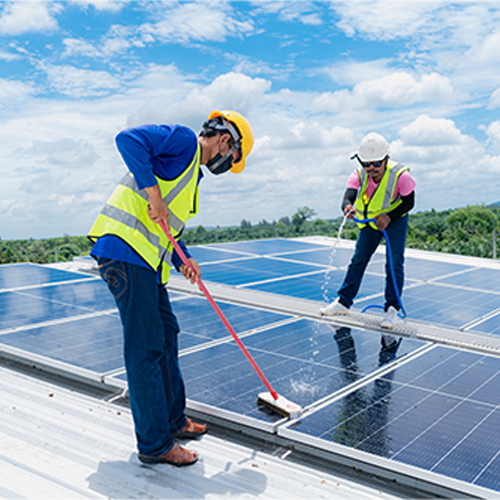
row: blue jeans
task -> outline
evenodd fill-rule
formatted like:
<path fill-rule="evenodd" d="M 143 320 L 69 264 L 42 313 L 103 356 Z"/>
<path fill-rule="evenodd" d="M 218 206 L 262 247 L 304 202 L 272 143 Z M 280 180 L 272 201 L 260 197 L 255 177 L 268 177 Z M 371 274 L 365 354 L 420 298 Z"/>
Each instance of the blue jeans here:
<path fill-rule="evenodd" d="M 178 339 L 179 325 L 171 307 L 166 288 L 157 283 L 155 272 L 144 267 L 105 258 L 98 258 L 99 271 L 114 297 L 120 313 L 124 338 L 124 356 L 128 385 L 130 405 L 134 421 L 138 450 L 143 455 L 163 455 L 169 452 L 175 443 L 170 433 L 182 431 L 187 422 L 185 411 L 185 389 L 178 359 Z"/>
<path fill-rule="evenodd" d="M 359 290 L 365 270 L 372 256 L 383 237 L 383 232 L 373 229 L 368 225 L 360 230 L 353 255 L 343 282 L 338 292 L 339 302 L 350 309 Z M 389 239 L 393 264 L 399 294 L 401 297 L 404 281 L 404 254 L 408 224 L 408 215 L 407 215 L 390 223 L 385 230 Z M 392 306 L 397 310 L 401 309 L 395 292 L 386 249 L 386 261 L 385 270 L 386 274 L 385 295 L 385 310 Z"/>

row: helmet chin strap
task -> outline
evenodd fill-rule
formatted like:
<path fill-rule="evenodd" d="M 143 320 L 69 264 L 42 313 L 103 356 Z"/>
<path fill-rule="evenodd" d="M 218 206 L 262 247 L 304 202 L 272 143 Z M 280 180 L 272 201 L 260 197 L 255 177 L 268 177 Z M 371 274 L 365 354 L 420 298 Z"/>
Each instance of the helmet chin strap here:
<path fill-rule="evenodd" d="M 226 154 L 222 156 L 218 153 L 210 160 L 206 164 L 207 167 L 212 173 L 217 174 L 224 173 L 232 167 L 232 160 L 228 162 L 227 160 L 231 157 L 233 152 L 239 147 L 236 143 Z M 225 169 L 221 171 L 217 171 L 226 161 L 228 165 Z"/>

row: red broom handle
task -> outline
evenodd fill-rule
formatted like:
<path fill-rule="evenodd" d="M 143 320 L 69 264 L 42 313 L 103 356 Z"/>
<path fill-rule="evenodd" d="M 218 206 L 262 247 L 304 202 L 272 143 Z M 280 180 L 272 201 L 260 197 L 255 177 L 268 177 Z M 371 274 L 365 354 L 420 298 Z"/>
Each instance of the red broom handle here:
<path fill-rule="evenodd" d="M 200 277 L 198 277 L 197 282 L 198 286 L 210 303 L 215 311 L 230 333 L 235 341 L 262 381 L 275 400 L 278 400 L 278 395 L 269 382 L 253 358 L 244 345 L 223 313 L 205 286 Z M 164 222 L 161 220 L 159 224 L 185 265 L 195 273 L 193 267 L 175 239 L 167 228 Z"/>

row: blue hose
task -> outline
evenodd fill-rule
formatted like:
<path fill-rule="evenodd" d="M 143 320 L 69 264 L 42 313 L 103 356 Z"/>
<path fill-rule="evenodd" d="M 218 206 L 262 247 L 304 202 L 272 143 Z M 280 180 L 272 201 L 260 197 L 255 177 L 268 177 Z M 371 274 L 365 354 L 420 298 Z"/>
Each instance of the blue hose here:
<path fill-rule="evenodd" d="M 403 319 L 406 318 L 406 312 L 402 303 L 401 297 L 398 288 L 395 275 L 392 257 L 392 252 L 389 239 L 387 233 L 385 229 L 381 230 L 386 240 L 386 249 L 394 288 L 398 301 L 400 307 L 400 311 L 398 311 L 398 316 Z M 354 218 L 353 220 L 358 223 L 366 224 L 371 222 L 376 223 L 376 219 L 361 219 Z M 362 309 L 361 313 L 363 313 L 367 310 L 371 308 L 379 308 L 384 309 L 384 307 L 379 305 L 369 305 Z"/>

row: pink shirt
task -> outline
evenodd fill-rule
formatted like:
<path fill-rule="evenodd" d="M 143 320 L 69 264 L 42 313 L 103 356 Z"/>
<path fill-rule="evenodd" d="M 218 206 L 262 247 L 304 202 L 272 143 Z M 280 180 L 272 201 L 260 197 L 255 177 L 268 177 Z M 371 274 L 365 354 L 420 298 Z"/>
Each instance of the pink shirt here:
<path fill-rule="evenodd" d="M 416 188 L 416 183 L 407 171 L 404 171 L 399 177 L 397 181 L 394 196 L 394 200 L 398 195 L 407 196 Z M 356 169 L 349 177 L 347 183 L 347 188 L 352 188 L 358 190 L 362 187 L 361 186 L 358 172 Z M 368 184 L 366 193 L 370 199 L 378 186 L 369 175 L 368 177 Z"/>

